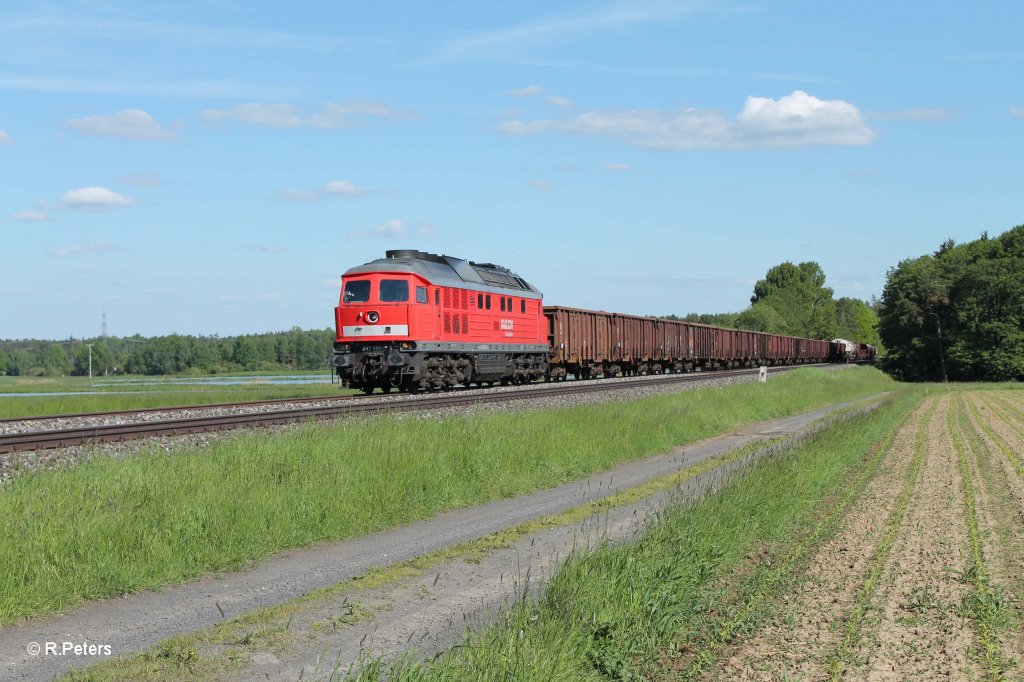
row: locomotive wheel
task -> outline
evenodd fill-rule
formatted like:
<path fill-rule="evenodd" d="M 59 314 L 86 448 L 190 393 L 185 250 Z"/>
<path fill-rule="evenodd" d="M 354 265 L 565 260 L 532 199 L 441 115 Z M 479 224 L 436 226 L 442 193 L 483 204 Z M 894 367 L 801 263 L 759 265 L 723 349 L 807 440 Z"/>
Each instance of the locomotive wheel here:
<path fill-rule="evenodd" d="M 381 389 L 384 394 L 387 394 L 391 392 L 392 388 L 392 387 L 389 383 L 385 383 L 381 385 Z"/>
<path fill-rule="evenodd" d="M 371 385 L 365 385 L 361 387 L 361 389 L 366 395 L 369 395 L 373 393 L 374 387 Z"/>

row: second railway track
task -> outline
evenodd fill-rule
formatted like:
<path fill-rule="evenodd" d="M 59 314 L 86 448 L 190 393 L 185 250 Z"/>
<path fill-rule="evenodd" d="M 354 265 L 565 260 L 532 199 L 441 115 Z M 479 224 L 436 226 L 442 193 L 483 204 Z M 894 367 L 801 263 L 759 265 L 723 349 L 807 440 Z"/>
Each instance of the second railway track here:
<path fill-rule="evenodd" d="M 291 402 L 330 401 L 337 404 L 256 412 L 96 425 L 58 430 L 18 432 L 0 435 L 0 453 L 60 448 L 86 444 L 99 444 L 154 437 L 184 435 L 253 427 L 262 427 L 332 419 L 348 416 L 432 410 L 494 402 L 520 401 L 559 395 L 605 392 L 630 389 L 641 383 L 645 386 L 711 380 L 756 374 L 758 369 L 748 369 L 649 376 L 643 378 L 642 382 L 626 381 L 606 382 L 599 380 L 536 385 L 520 391 L 461 391 L 412 397 L 400 400 L 349 400 L 342 397 L 268 402 L 272 403 Z M 260 405 L 252 402 L 211 406 L 191 406 L 187 408 L 169 408 L 164 411 L 191 410 Z M 800 365 L 770 368 L 772 374 L 815 365 Z M 157 411 L 148 409 L 110 413 L 119 416 Z M 102 412 L 85 415 L 61 415 L 61 417 L 105 416 Z"/>

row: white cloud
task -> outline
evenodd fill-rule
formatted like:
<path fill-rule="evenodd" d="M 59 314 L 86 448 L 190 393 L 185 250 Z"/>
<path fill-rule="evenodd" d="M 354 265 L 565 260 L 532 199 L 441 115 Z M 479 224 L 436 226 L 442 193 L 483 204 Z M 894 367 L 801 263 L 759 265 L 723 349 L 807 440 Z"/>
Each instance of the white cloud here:
<path fill-rule="evenodd" d="M 265 293 L 258 296 L 259 300 L 263 301 L 272 302 L 282 300 L 282 296 L 278 294 L 270 293 Z"/>
<path fill-rule="evenodd" d="M 332 129 L 358 127 L 376 121 L 417 118 L 414 114 L 399 111 L 384 103 L 370 100 L 352 100 L 340 103 L 327 103 L 316 112 L 309 112 L 296 105 L 284 103 L 246 103 L 230 109 L 208 109 L 200 112 L 200 119 L 209 123 L 232 121 L 250 125 L 275 128 L 301 128 Z"/>
<path fill-rule="evenodd" d="M 72 210 L 103 210 L 131 205 L 132 200 L 126 196 L 102 187 L 86 187 L 65 192 L 62 196 L 59 203 L 60 207 Z"/>
<path fill-rule="evenodd" d="M 513 90 L 508 93 L 510 96 L 517 97 L 532 97 L 541 94 L 544 90 L 540 86 L 534 85 L 530 85 L 525 87 Z"/>
<path fill-rule="evenodd" d="M 547 180 L 539 179 L 534 179 L 529 181 L 529 184 L 534 188 L 540 191 L 548 191 L 553 189 L 553 184 Z"/>
<path fill-rule="evenodd" d="M 286 247 L 282 245 L 276 244 L 267 244 L 259 246 L 257 250 L 262 253 L 269 254 L 281 254 L 286 252 Z"/>
<path fill-rule="evenodd" d="M 49 219 L 49 215 L 47 213 L 40 211 L 25 210 L 12 213 L 9 217 L 12 219 L 21 221 L 36 222 L 44 221 Z"/>
<path fill-rule="evenodd" d="M 417 236 L 430 238 L 436 236 L 440 233 L 432 224 L 423 222 L 418 225 L 416 232 Z"/>
<path fill-rule="evenodd" d="M 626 163 L 609 163 L 604 166 L 603 170 L 611 172 L 627 172 L 631 170 L 630 164 Z"/>
<path fill-rule="evenodd" d="M 0 144 L 13 144 L 12 138 L 2 129 L 0 129 Z"/>
<path fill-rule="evenodd" d="M 329 182 L 323 187 L 322 192 L 327 195 L 345 197 L 352 197 L 365 195 L 366 191 L 353 185 L 350 181 L 338 180 Z"/>
<path fill-rule="evenodd" d="M 65 122 L 66 126 L 83 134 L 88 135 L 137 140 L 161 140 L 177 138 L 177 134 L 161 126 L 150 114 L 140 109 L 125 109 L 113 114 L 107 115 L 101 115 L 69 120 Z"/>
<path fill-rule="evenodd" d="M 387 239 L 396 239 L 405 237 L 408 233 L 407 229 L 403 221 L 396 219 L 392 219 L 373 227 L 368 230 L 354 230 L 349 232 L 349 236 L 354 238 L 371 237 L 377 237 Z"/>
<path fill-rule="evenodd" d="M 104 253 L 111 251 L 113 247 L 107 243 L 98 242 L 82 245 L 75 245 L 53 250 L 52 255 L 56 257 L 65 257 L 77 255 L 94 255 Z"/>
<path fill-rule="evenodd" d="M 336 180 L 328 182 L 321 187 L 310 191 L 294 189 L 283 189 L 275 191 L 275 196 L 282 200 L 303 203 L 310 203 L 329 198 L 352 198 L 364 196 L 372 193 L 377 194 L 388 194 L 389 190 L 380 190 L 372 191 L 361 188 L 346 180 Z"/>
<path fill-rule="evenodd" d="M 1024 118 L 1024 107 L 1015 106 L 1011 106 L 1010 110 L 1010 114 L 1016 117 Z"/>
<path fill-rule="evenodd" d="M 959 118 L 960 114 L 956 111 L 938 108 L 924 107 L 898 111 L 884 112 L 878 112 L 872 115 L 879 120 L 906 121 L 936 121 L 949 120 Z"/>
<path fill-rule="evenodd" d="M 524 135 L 552 129 L 570 134 L 614 137 L 644 148 L 683 150 L 703 148 L 729 149 L 794 148 L 817 146 L 852 146 L 869 144 L 877 136 L 866 124 L 860 111 L 852 104 L 842 100 L 823 100 L 798 90 L 777 100 L 763 97 L 748 97 L 740 114 L 734 119 L 728 119 L 718 110 L 689 108 L 675 111 L 647 110 L 606 110 L 587 113 L 562 121 L 506 121 L 498 126 L 498 131 L 509 135 Z"/>
<path fill-rule="evenodd" d="M 224 302 L 236 302 L 247 301 L 249 298 L 249 296 L 245 294 L 221 294 L 217 296 L 217 300 Z"/>
<path fill-rule="evenodd" d="M 546 101 L 553 106 L 558 108 L 567 109 L 572 107 L 572 100 L 566 97 L 556 96 L 549 96 Z"/>

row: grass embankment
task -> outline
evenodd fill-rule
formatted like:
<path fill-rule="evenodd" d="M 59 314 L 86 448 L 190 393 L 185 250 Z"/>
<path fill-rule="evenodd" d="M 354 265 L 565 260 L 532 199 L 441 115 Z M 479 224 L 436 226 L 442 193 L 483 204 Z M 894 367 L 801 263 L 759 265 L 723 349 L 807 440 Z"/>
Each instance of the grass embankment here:
<path fill-rule="evenodd" d="M 361 671 L 360 679 L 377 679 L 383 670 L 388 680 L 629 680 L 663 676 L 674 679 L 696 678 L 705 672 L 721 647 L 755 629 L 775 607 L 775 598 L 788 589 L 821 542 L 832 534 L 882 462 L 896 428 L 919 400 L 920 392 L 905 392 L 872 414 L 853 418 L 819 434 L 785 454 L 765 461 L 707 498 L 669 510 L 636 543 L 601 548 L 571 557 L 560 569 L 539 604 L 518 604 L 499 626 L 471 638 L 467 646 L 456 648 L 434 665 L 404 662 L 392 665 L 370 664 Z"/>
<path fill-rule="evenodd" d="M 35 380 L 42 383 L 0 383 L 0 393 L 49 393 L 54 395 L 18 395 L 0 396 L 0 419 L 18 418 L 77 413 L 215 404 L 220 403 L 305 397 L 349 395 L 357 392 L 327 383 L 289 385 L 264 383 L 257 379 L 238 378 L 243 382 L 236 385 L 200 384 L 181 384 L 165 381 L 154 384 L 140 384 L 128 383 L 106 386 L 88 386 L 85 379 Z M 232 380 L 226 377 L 215 377 L 214 380 Z"/>
<path fill-rule="evenodd" d="M 124 460 L 99 457 L 71 469 L 23 475 L 0 490 L 0 625 L 31 615 L 63 610 L 79 602 L 190 579 L 208 571 L 234 568 L 284 549 L 369 533 L 432 516 L 442 511 L 509 497 L 572 480 L 625 461 L 661 452 L 753 422 L 795 414 L 817 407 L 893 389 L 896 385 L 874 369 L 860 368 L 841 371 L 807 369 L 772 378 L 766 385 L 748 384 L 706 389 L 624 403 L 562 409 L 396 420 L 388 417 L 300 427 L 269 439 L 263 434 L 240 435 L 200 450 L 183 450 L 169 456 L 155 448 Z"/>

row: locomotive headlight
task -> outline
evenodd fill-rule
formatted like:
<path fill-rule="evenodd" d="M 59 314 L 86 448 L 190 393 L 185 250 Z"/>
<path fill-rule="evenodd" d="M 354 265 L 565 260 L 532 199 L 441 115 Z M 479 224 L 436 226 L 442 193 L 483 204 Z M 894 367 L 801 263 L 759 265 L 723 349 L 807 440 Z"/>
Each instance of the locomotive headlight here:
<path fill-rule="evenodd" d="M 375 324 L 379 319 L 379 314 L 375 311 L 371 311 L 366 314 L 367 321 L 371 324 Z"/>

